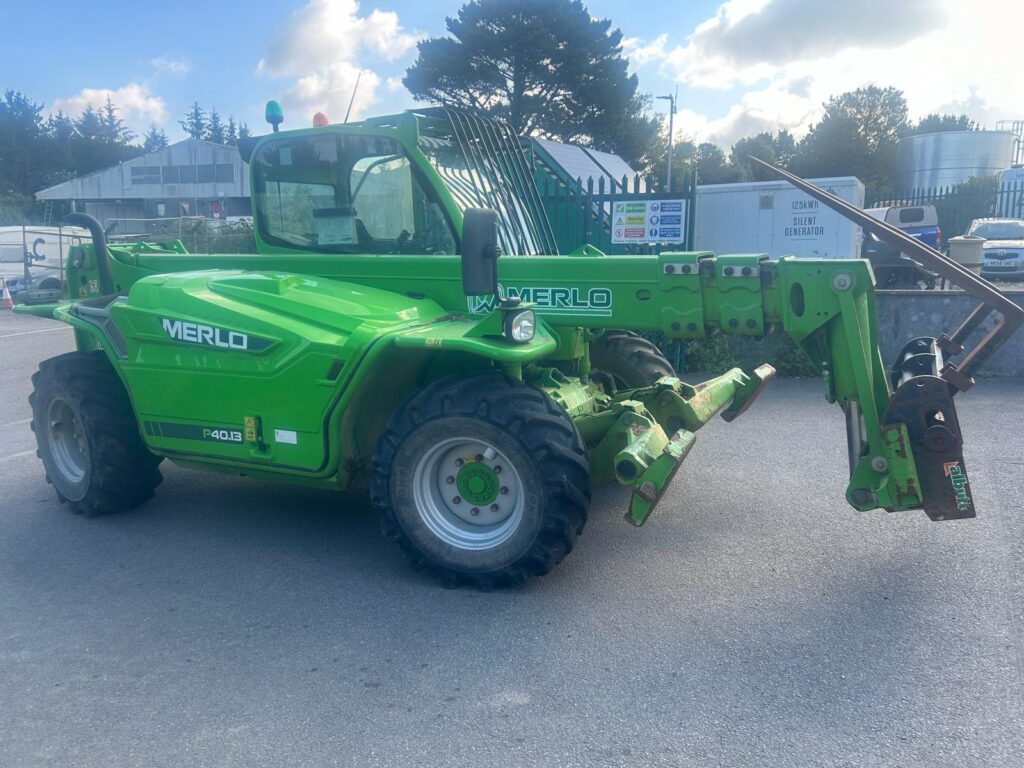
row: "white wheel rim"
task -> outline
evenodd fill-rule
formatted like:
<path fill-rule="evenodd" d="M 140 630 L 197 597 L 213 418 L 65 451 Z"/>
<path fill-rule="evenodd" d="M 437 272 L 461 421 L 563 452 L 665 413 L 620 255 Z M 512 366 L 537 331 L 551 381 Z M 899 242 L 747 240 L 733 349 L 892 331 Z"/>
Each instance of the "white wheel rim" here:
<path fill-rule="evenodd" d="M 485 441 L 466 437 L 453 437 L 437 443 L 422 455 L 416 463 L 413 480 L 414 502 L 423 524 L 441 541 L 460 550 L 476 551 L 494 548 L 511 538 L 522 522 L 525 502 L 522 482 L 518 472 L 506 455 Z"/>
<path fill-rule="evenodd" d="M 89 460 L 88 444 L 83 429 L 77 416 L 69 404 L 61 398 L 53 398 L 47 410 L 47 435 L 51 454 L 56 470 L 66 483 L 73 485 L 82 481 L 87 472 Z"/>

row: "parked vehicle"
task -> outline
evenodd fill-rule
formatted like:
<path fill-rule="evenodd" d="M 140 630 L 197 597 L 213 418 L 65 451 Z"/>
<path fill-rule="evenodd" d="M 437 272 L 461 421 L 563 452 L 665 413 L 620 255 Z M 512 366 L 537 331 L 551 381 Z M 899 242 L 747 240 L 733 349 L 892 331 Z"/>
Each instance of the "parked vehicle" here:
<path fill-rule="evenodd" d="M 682 381 L 644 331 L 682 340 L 724 334 L 760 337 L 776 327 L 799 345 L 822 372 L 825 397 L 844 412 L 850 473 L 846 498 L 857 511 L 922 509 L 934 521 L 975 516 L 953 396 L 971 386 L 976 369 L 1024 322 L 1024 311 L 974 274 L 962 274 L 948 259 L 854 206 L 780 169 L 774 170 L 807 195 L 952 278 L 982 304 L 957 331 L 909 341 L 888 372 L 881 361 L 870 271 L 864 261 L 682 252 L 616 257 L 588 248 L 560 256 L 526 154 L 509 126 L 447 109 L 425 109 L 353 123 L 277 133 L 281 110 L 272 102 L 266 112 L 276 132 L 238 141 L 250 174 L 257 254 L 194 255 L 178 243 L 108 242 L 100 222 L 79 212 L 66 219 L 91 230 L 92 242 L 71 249 L 64 284 L 79 294 L 46 306 L 17 306 L 16 310 L 73 325 L 77 350 L 43 361 L 33 378 L 32 423 L 46 477 L 74 512 L 86 515 L 127 510 L 154 496 L 163 459 L 220 472 L 341 490 L 368 490 L 386 537 L 448 585 L 502 586 L 546 573 L 571 550 L 587 519 L 592 484 L 617 481 L 631 491 L 625 517 L 636 526 L 646 521 L 692 448 L 696 431 L 718 413 L 731 422 L 747 409 L 776 371 L 769 365 L 729 371 L 694 387 Z M 965 350 L 971 330 L 993 312 L 1002 314 L 996 331 Z M 821 479 L 811 478 L 793 493 L 800 504 L 821 494 Z M 742 465 L 719 468 L 728 483 L 744 483 Z M 820 441 L 825 428 L 814 422 L 802 438 Z"/>
<path fill-rule="evenodd" d="M 1024 219 L 1014 218 L 983 218 L 973 220 L 966 234 L 986 238 L 982 248 L 982 257 L 981 274 L 989 279 L 1001 280 L 1014 279 L 1024 279 Z"/>
<path fill-rule="evenodd" d="M 998 210 L 996 212 L 997 216 L 1007 218 L 1024 217 L 1024 167 L 1016 166 L 1000 172 L 998 176 L 997 187 L 999 191 L 997 203 Z"/>
<path fill-rule="evenodd" d="M 52 301 L 60 299 L 62 295 L 62 287 L 60 273 L 39 276 L 31 274 L 27 280 L 24 276 L 13 276 L 6 279 L 8 289 L 15 300 L 27 303 L 34 303 L 44 301 Z"/>
<path fill-rule="evenodd" d="M 860 256 L 870 261 L 878 288 L 916 288 L 922 283 L 928 288 L 934 288 L 936 276 L 893 246 L 866 232 Z M 931 204 L 910 206 L 887 206 L 865 209 L 865 213 L 878 220 L 894 226 L 935 250 L 940 250 L 942 236 L 935 207 Z"/>

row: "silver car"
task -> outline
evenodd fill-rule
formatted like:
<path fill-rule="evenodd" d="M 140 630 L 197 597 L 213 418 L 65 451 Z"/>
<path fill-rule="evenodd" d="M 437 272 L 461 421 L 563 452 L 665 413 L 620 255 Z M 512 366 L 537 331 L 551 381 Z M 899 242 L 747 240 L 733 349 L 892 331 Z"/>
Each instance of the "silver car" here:
<path fill-rule="evenodd" d="M 988 279 L 1001 280 L 1017 280 L 1024 279 L 1024 219 L 1012 218 L 983 218 L 973 220 L 966 234 L 985 238 L 982 255 L 981 274 Z"/>

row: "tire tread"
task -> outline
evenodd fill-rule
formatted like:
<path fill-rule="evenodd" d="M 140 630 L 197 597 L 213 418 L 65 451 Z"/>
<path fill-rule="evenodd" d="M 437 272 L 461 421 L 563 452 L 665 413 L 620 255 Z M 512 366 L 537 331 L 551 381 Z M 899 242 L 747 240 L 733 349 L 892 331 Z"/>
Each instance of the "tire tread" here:
<path fill-rule="evenodd" d="M 88 438 L 92 463 L 89 489 L 81 500 L 69 501 L 58 492 L 58 497 L 70 504 L 73 511 L 87 517 L 128 510 L 151 498 L 163 478 L 158 466 L 162 460 L 147 449 L 139 432 L 128 394 L 103 351 L 72 352 L 43 361 L 32 378 L 34 389 L 28 400 L 33 412 L 31 427 L 41 448 L 44 431 L 37 428 L 37 420 L 43 417 L 35 411 L 40 387 L 52 386 L 62 391 L 71 406 L 76 409 Z"/>
<path fill-rule="evenodd" d="M 588 458 L 582 438 L 568 414 L 542 391 L 500 373 L 494 372 L 469 377 L 459 376 L 438 380 L 410 398 L 392 417 L 378 441 L 373 464 L 371 500 L 380 515 L 382 532 L 389 541 L 398 543 L 414 566 L 430 573 L 446 587 L 470 585 L 483 590 L 523 584 L 529 577 L 545 575 L 573 549 L 576 537 L 585 528 L 590 502 L 590 479 Z M 454 569 L 431 559 L 418 550 L 403 530 L 389 502 L 391 466 L 404 436 L 426 421 L 450 415 L 470 416 L 482 419 L 513 434 L 529 455 L 538 457 L 537 464 L 547 499 L 548 516 L 528 550 L 511 565 L 485 573 L 471 573 Z"/>

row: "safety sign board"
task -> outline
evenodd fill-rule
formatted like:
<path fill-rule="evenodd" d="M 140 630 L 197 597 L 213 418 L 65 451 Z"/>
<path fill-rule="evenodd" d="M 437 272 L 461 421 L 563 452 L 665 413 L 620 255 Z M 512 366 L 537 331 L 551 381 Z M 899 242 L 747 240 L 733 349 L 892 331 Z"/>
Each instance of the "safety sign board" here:
<path fill-rule="evenodd" d="M 613 204 L 612 217 L 612 243 L 618 244 L 675 243 L 683 243 L 685 238 L 686 200 L 657 200 L 653 201 L 618 201 Z"/>

